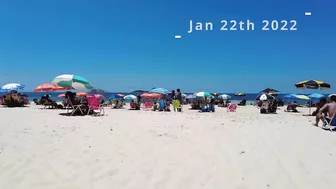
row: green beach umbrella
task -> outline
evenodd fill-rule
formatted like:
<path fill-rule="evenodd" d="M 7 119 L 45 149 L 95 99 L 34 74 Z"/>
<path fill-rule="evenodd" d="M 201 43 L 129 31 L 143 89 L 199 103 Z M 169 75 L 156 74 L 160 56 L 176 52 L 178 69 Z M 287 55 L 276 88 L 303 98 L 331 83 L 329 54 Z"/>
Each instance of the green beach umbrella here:
<path fill-rule="evenodd" d="M 213 96 L 208 92 L 200 92 L 196 93 L 192 96 L 202 98 L 206 97 L 209 98 L 213 98 Z"/>
<path fill-rule="evenodd" d="M 94 88 L 90 85 L 89 81 L 82 77 L 77 75 L 63 74 L 65 75 L 60 75 L 54 78 L 52 82 L 54 84 L 61 87 L 68 88 L 73 88 L 77 90 L 87 90 L 92 89 Z"/>
<path fill-rule="evenodd" d="M 231 99 L 231 96 L 226 94 L 222 94 L 221 96 L 220 94 L 218 98 L 221 99 L 225 100 L 230 99 Z"/>

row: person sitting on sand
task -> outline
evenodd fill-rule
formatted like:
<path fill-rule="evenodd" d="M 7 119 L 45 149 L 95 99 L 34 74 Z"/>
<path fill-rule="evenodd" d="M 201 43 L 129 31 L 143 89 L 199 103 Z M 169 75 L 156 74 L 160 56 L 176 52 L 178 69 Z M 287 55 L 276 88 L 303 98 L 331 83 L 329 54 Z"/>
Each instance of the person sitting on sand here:
<path fill-rule="evenodd" d="M 313 125 L 318 126 L 319 121 L 321 120 L 323 121 L 323 125 L 325 128 L 326 124 L 326 119 L 329 123 L 330 121 L 330 119 L 335 115 L 336 111 L 336 96 L 331 96 L 330 98 L 330 102 L 326 104 L 321 108 L 316 116 L 316 123 Z"/>
<path fill-rule="evenodd" d="M 299 111 L 297 109 L 298 105 L 296 101 L 293 101 L 293 102 L 287 105 L 287 110 L 286 108 L 285 112 L 293 112 L 298 113 Z"/>
<path fill-rule="evenodd" d="M 215 112 L 215 100 L 213 97 L 210 101 L 209 106 L 209 111 L 211 112 Z"/>
<path fill-rule="evenodd" d="M 224 107 L 224 100 L 222 99 L 220 99 L 218 103 L 218 107 Z"/>
<path fill-rule="evenodd" d="M 320 99 L 320 100 L 316 105 L 316 109 L 312 114 L 312 116 L 316 116 L 321 108 L 326 104 L 327 104 L 327 99 L 325 98 L 324 98 Z M 328 112 L 323 112 L 325 114 Z"/>
<path fill-rule="evenodd" d="M 153 111 L 154 111 L 158 110 L 159 106 L 157 102 L 154 102 L 153 107 Z"/>

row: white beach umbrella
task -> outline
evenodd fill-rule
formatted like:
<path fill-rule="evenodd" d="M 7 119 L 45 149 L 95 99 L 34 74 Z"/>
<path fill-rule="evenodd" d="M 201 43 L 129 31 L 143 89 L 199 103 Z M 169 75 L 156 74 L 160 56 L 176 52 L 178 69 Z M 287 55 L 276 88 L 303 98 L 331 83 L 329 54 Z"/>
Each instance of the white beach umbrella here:
<path fill-rule="evenodd" d="M 0 90 L 3 91 L 19 90 L 21 90 L 26 86 L 16 83 L 8 83 L 10 84 L 5 84 L 7 85 L 2 86 Z"/>

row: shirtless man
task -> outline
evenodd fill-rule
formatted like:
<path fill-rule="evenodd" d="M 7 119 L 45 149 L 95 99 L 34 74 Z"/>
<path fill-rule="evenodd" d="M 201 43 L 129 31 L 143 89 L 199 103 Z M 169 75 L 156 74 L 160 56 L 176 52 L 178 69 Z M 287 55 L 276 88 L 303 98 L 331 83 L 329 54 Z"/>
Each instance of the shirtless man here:
<path fill-rule="evenodd" d="M 318 126 L 319 121 L 322 120 L 323 122 L 323 126 L 326 126 L 326 122 L 324 121 L 325 119 L 331 119 L 334 115 L 336 111 L 336 96 L 331 96 L 330 98 L 330 102 L 324 105 L 319 111 L 316 117 L 316 123 L 313 125 Z M 324 112 L 328 112 L 328 114 L 329 118 L 327 117 L 328 116 L 322 113 Z"/>

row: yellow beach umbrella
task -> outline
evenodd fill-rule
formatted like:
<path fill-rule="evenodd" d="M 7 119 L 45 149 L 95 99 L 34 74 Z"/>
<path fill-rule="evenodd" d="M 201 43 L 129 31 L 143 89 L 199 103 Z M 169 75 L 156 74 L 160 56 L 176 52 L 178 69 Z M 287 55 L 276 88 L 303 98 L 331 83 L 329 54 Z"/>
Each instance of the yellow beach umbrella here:
<path fill-rule="evenodd" d="M 320 90 L 326 89 L 330 89 L 330 84 L 326 83 L 322 81 L 316 80 L 306 80 L 295 84 L 296 88 L 303 89 L 322 89 Z"/>
<path fill-rule="evenodd" d="M 310 100 L 310 98 L 308 96 L 304 95 L 296 95 L 296 98 L 303 100 Z"/>

